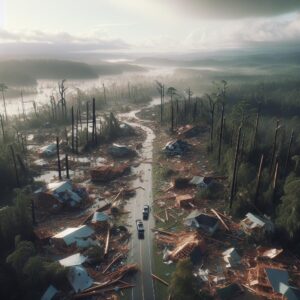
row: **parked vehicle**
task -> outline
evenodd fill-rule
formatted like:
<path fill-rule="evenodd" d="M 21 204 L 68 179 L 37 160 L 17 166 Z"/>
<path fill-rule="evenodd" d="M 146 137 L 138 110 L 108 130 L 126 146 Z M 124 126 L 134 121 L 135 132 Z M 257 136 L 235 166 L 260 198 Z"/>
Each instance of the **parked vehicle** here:
<path fill-rule="evenodd" d="M 148 220 L 150 211 L 150 209 L 149 205 L 144 205 L 143 212 L 143 218 L 144 220 Z"/>
<path fill-rule="evenodd" d="M 144 226 L 142 220 L 138 219 L 137 218 L 136 223 L 138 233 L 138 237 L 140 238 L 144 238 Z"/>

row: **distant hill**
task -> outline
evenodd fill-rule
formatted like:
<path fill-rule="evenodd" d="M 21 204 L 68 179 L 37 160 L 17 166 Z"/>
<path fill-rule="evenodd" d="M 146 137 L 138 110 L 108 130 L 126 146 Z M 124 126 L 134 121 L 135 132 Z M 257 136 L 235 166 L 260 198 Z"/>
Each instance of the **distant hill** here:
<path fill-rule="evenodd" d="M 4 82 L 7 86 L 26 86 L 35 85 L 38 79 L 51 79 L 55 80 L 66 79 L 89 79 L 98 78 L 99 76 L 120 74 L 124 72 L 137 72 L 146 71 L 146 69 L 138 66 L 124 63 L 110 63 L 102 62 L 96 65 L 92 65 L 80 62 L 61 60 L 8 60 L 6 61 L 0 61 L 0 82 Z"/>

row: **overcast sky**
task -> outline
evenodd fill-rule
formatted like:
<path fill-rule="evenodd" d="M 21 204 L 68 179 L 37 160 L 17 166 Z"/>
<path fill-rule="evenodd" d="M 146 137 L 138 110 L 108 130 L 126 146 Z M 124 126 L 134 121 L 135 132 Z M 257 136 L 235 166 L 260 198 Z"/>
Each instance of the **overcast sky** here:
<path fill-rule="evenodd" d="M 266 43 L 283 44 L 300 42 L 300 0 L 25 0 L 0 0 L 0 48 L 9 49 L 24 43 L 33 47 L 42 44 L 44 49 L 62 46 L 69 51 L 92 50 L 110 50 L 138 52 L 144 51 L 149 52 L 179 52 L 201 50 L 213 50 L 227 48 L 241 48 L 251 45 L 262 46 Z"/>

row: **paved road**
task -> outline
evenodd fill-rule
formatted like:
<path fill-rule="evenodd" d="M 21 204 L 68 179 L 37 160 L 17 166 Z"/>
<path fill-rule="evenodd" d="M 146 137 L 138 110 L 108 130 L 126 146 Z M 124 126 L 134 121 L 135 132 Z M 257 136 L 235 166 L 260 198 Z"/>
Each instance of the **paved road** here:
<path fill-rule="evenodd" d="M 144 239 L 138 239 L 135 220 L 138 219 L 142 219 L 142 211 L 145 204 L 152 206 L 152 164 L 146 163 L 141 163 L 137 168 L 133 168 L 138 177 L 133 183 L 133 187 L 138 187 L 142 186 L 145 189 L 138 189 L 135 197 L 129 200 L 125 208 L 131 212 L 128 222 L 132 227 L 131 249 L 129 253 L 129 261 L 137 263 L 140 269 L 133 279 L 133 283 L 136 287 L 132 289 L 131 298 L 133 300 L 155 300 L 155 294 L 153 282 L 151 277 L 152 269 L 153 234 L 150 228 L 154 228 L 154 220 L 151 212 L 148 221 L 143 221 L 145 229 Z M 153 132 L 149 127 L 132 122 L 128 123 L 134 126 L 136 125 L 143 129 L 147 133 L 147 137 L 143 144 L 143 147 L 141 151 L 141 160 L 152 161 L 152 149 L 153 151 L 152 143 L 155 136 Z M 124 117 L 135 117 L 136 111 L 121 115 Z M 153 102 L 149 105 L 153 105 L 156 102 Z"/>

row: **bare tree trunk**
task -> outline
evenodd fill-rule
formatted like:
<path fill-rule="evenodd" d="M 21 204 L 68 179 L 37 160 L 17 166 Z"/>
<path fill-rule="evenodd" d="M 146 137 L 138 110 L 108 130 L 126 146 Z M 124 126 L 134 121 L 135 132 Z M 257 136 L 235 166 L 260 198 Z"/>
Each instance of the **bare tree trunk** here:
<path fill-rule="evenodd" d="M 10 147 L 11 152 L 14 166 L 16 179 L 16 183 L 17 187 L 20 187 L 20 183 L 18 171 L 16 161 L 15 153 L 12 145 L 8 146 Z"/>
<path fill-rule="evenodd" d="M 290 139 L 288 148 L 287 155 L 284 168 L 284 175 L 288 174 L 287 173 L 288 165 L 290 157 L 291 148 L 294 138 L 294 130 L 292 130 Z"/>
<path fill-rule="evenodd" d="M 107 104 L 106 93 L 106 89 L 104 83 L 102 84 L 103 88 L 104 100 L 105 104 Z"/>
<path fill-rule="evenodd" d="M 4 108 L 5 117 L 6 121 L 8 120 L 7 109 L 6 105 L 6 101 L 3 89 L 2 92 L 2 96 Z"/>
<path fill-rule="evenodd" d="M 239 150 L 240 146 L 241 131 L 242 127 L 240 126 L 238 131 L 238 135 L 237 140 L 236 149 L 234 163 L 234 168 L 233 173 L 231 186 L 230 199 L 229 198 L 230 203 L 229 207 L 231 210 L 233 201 L 235 195 L 234 194 L 235 187 L 236 183 L 235 182 L 238 163 Z"/>
<path fill-rule="evenodd" d="M 273 147 L 271 161 L 270 168 L 270 172 L 271 174 L 273 170 L 273 166 L 275 157 L 277 142 L 277 141 L 279 126 L 279 120 L 277 120 L 275 132 L 274 137 Z"/>
<path fill-rule="evenodd" d="M 224 118 L 224 103 L 223 101 L 222 106 L 221 121 L 221 125 L 219 138 L 219 142 L 218 159 L 218 165 L 220 165 L 221 159 L 221 152 L 222 144 L 223 134 Z"/>
<path fill-rule="evenodd" d="M 69 165 L 68 154 L 65 155 L 66 170 L 66 175 L 67 179 L 70 179 L 69 170 Z"/>
<path fill-rule="evenodd" d="M 257 178 L 256 189 L 254 199 L 254 203 L 256 207 L 257 203 L 259 192 L 261 182 L 261 178 L 263 166 L 264 159 L 264 155 L 262 153 L 261 157 L 258 171 Z"/>
<path fill-rule="evenodd" d="M 89 137 L 89 104 L 87 100 L 86 105 L 86 143 L 88 143 Z"/>
<path fill-rule="evenodd" d="M 72 150 L 73 154 L 75 152 L 74 137 L 74 108 L 72 105 L 71 112 L 71 118 L 72 122 L 71 135 Z"/>
<path fill-rule="evenodd" d="M 61 168 L 60 156 L 59 149 L 59 137 L 56 137 L 56 143 L 57 153 L 57 157 L 58 171 L 60 181 L 62 179 Z"/>
<path fill-rule="evenodd" d="M 0 113 L 1 128 L 2 129 L 3 141 L 5 141 L 5 131 L 4 126 L 3 117 Z"/>
<path fill-rule="evenodd" d="M 260 116 L 260 112 L 258 112 L 256 116 L 255 129 L 254 128 L 253 143 L 253 151 L 256 147 L 257 141 L 257 135 L 259 122 Z"/>
<path fill-rule="evenodd" d="M 95 104 L 95 98 L 93 98 L 93 105 L 92 110 L 93 108 L 92 112 L 93 116 L 92 119 L 93 117 L 92 133 L 92 139 L 93 143 L 96 143 L 96 119 Z"/>

